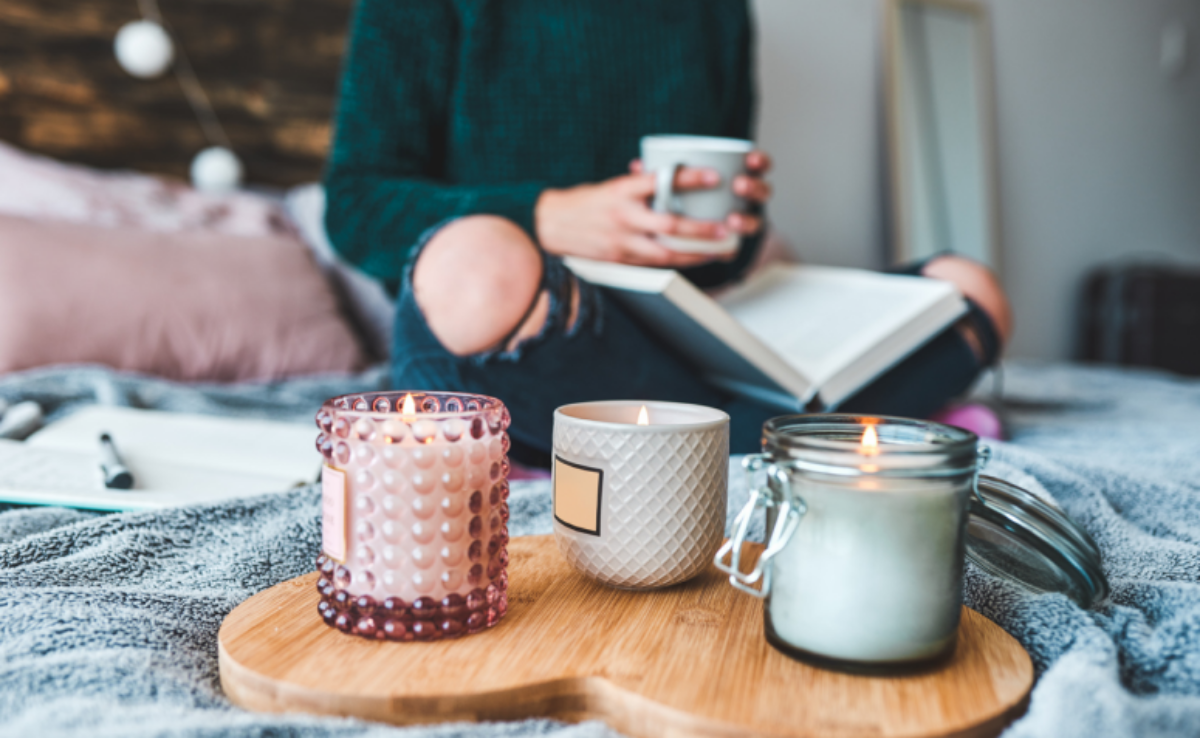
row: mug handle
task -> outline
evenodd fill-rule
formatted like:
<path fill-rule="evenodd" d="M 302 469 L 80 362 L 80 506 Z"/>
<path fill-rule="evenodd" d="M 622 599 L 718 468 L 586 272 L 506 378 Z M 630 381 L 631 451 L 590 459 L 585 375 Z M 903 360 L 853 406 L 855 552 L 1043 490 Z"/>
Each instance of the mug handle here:
<path fill-rule="evenodd" d="M 656 172 L 655 191 L 652 203 L 652 209 L 657 212 L 670 212 L 671 201 L 674 196 L 673 182 L 677 174 L 684 167 L 681 162 L 672 166 L 660 168 Z"/>
<path fill-rule="evenodd" d="M 781 483 L 781 488 L 787 491 L 789 479 L 785 469 L 775 464 L 766 465 L 767 457 L 764 453 L 745 457 L 743 464 L 750 489 L 749 500 L 735 519 L 733 535 L 719 549 L 713 561 L 718 569 L 729 575 L 730 585 L 757 598 L 763 598 L 770 592 L 770 560 L 784 548 L 794 533 L 806 509 L 802 501 L 785 492 L 778 498 L 768 485 L 757 485 L 757 473 L 765 469 L 767 476 Z M 767 534 L 768 544 L 749 573 L 741 572 L 741 556 L 750 522 L 758 507 L 765 509 L 775 507 L 779 511 L 774 524 Z M 728 565 L 723 562 L 727 555 L 731 558 Z M 752 587 L 761 579 L 761 588 Z"/>

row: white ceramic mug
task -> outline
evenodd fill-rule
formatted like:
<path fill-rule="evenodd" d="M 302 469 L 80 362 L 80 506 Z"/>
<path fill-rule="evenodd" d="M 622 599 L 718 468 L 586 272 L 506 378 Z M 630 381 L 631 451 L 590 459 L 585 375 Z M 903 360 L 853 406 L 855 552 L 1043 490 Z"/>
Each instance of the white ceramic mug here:
<path fill-rule="evenodd" d="M 693 219 L 723 221 L 732 212 L 744 212 L 747 202 L 733 192 L 733 179 L 746 171 L 745 156 L 755 148 L 753 142 L 743 139 L 682 135 L 652 135 L 641 138 L 641 157 L 645 171 L 656 173 L 656 187 L 653 208 L 661 212 L 670 212 Z M 734 232 L 722 239 L 708 240 L 670 236 L 659 237 L 659 242 L 672 250 L 699 253 L 726 253 L 736 248 L 740 237 Z M 674 179 L 679 170 L 684 167 L 715 169 L 721 179 L 715 188 L 682 192 L 674 191 Z"/>

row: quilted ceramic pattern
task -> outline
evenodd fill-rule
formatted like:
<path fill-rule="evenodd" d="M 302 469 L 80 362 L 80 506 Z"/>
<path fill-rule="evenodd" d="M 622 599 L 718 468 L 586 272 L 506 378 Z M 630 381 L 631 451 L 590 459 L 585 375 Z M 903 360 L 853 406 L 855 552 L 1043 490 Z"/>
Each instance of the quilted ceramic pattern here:
<path fill-rule="evenodd" d="M 564 556 L 574 567 L 611 586 L 635 588 L 663 587 L 689 579 L 706 569 L 723 538 L 726 508 L 728 449 L 728 424 L 694 431 L 668 431 L 661 433 L 600 428 L 571 422 L 556 422 L 554 442 L 556 454 L 566 461 L 604 470 L 601 500 L 601 536 L 572 531 L 555 520 L 556 539 Z"/>

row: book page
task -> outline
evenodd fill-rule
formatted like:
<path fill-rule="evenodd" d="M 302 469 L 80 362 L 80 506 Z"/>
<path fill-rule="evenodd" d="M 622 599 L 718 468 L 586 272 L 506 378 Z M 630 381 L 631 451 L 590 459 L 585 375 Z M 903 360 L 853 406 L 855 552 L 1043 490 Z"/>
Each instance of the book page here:
<path fill-rule="evenodd" d="M 938 303 L 957 292 L 949 283 L 919 278 L 907 278 L 861 271 L 819 267 L 779 265 L 771 268 L 718 298 L 718 302 L 749 331 L 820 386 L 891 334 L 899 332 Z"/>
<path fill-rule="evenodd" d="M 606 288 L 650 330 L 683 358 L 695 364 L 708 381 L 736 394 L 754 396 L 754 400 L 792 412 L 803 406 L 815 391 L 808 379 L 776 352 L 767 347 L 713 299 L 675 271 L 606 263 L 567 257 L 564 262 L 579 278 Z"/>
<path fill-rule="evenodd" d="M 772 266 L 720 295 L 705 294 L 677 272 L 567 258 L 567 265 L 581 278 L 608 289 L 643 325 L 684 359 L 694 364 L 706 381 L 739 396 L 792 412 L 815 405 L 833 407 L 949 325 L 967 307 L 955 287 L 948 282 L 840 268 L 787 265 Z"/>

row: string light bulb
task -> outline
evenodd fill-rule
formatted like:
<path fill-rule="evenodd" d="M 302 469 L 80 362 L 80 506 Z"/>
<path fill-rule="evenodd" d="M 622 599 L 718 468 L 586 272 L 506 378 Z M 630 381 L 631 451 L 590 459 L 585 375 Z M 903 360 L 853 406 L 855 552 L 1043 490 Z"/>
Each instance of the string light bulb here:
<path fill-rule="evenodd" d="M 197 190 L 208 192 L 225 192 L 237 189 L 242 180 L 243 168 L 239 159 L 231 150 L 218 146 L 203 149 L 193 160 L 190 167 L 190 173 L 193 184 Z"/>
<path fill-rule="evenodd" d="M 194 72 L 183 48 L 174 42 L 156 0 L 137 0 L 144 19 L 126 24 L 118 32 L 114 42 L 114 52 L 121 67 L 131 75 L 143 79 L 159 77 L 172 68 L 210 146 L 199 152 L 191 161 L 190 172 L 193 185 L 197 190 L 209 192 L 224 192 L 236 189 L 242 183 L 244 168 L 218 119 L 209 99 Z"/>
<path fill-rule="evenodd" d="M 114 52 L 120 66 L 129 74 L 140 79 L 153 79 L 161 76 L 167 72 L 175 58 L 175 46 L 170 36 L 160 23 L 150 20 L 140 20 L 125 24 L 119 29 L 114 41 Z"/>

